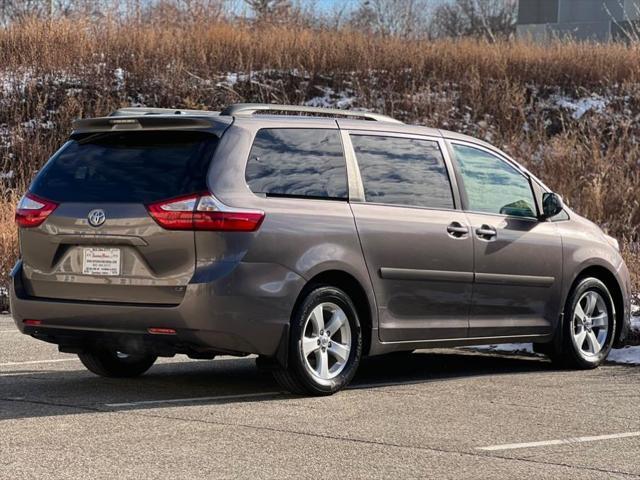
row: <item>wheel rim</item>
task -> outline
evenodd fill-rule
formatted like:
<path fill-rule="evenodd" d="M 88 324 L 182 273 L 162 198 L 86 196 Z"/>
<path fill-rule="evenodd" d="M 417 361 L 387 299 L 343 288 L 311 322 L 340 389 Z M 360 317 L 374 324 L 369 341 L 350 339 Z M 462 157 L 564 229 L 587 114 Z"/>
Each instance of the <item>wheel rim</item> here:
<path fill-rule="evenodd" d="M 346 314 L 339 306 L 333 303 L 326 302 L 318 305 L 314 308 L 307 318 L 304 325 L 301 349 L 305 367 L 312 375 L 322 380 L 329 380 L 339 375 L 344 369 L 349 359 L 351 348 L 351 328 Z"/>
<path fill-rule="evenodd" d="M 606 303 L 602 295 L 595 291 L 586 291 L 580 298 L 576 304 L 573 315 L 573 340 L 580 353 L 585 357 L 593 357 L 599 354 L 604 347 L 607 339 L 609 327 L 609 317 Z"/>

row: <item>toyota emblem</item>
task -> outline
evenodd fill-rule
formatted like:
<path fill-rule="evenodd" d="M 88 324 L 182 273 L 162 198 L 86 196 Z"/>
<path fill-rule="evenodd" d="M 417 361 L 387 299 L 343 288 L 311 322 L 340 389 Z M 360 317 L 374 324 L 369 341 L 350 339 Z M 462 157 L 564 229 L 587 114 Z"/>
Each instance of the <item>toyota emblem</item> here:
<path fill-rule="evenodd" d="M 106 219 L 106 215 L 103 209 L 95 209 L 90 211 L 87 218 L 90 225 L 94 227 L 99 227 L 104 223 Z"/>

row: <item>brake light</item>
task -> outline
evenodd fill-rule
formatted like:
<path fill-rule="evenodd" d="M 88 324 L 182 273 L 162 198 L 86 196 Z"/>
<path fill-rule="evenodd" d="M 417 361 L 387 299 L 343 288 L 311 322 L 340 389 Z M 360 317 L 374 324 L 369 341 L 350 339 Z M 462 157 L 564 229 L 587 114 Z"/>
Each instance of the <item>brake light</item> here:
<path fill-rule="evenodd" d="M 167 201 L 154 203 L 147 206 L 147 210 L 152 217 L 161 227 L 171 230 L 193 230 L 193 214 L 198 198 L 197 196 L 192 195 L 187 197 L 179 197 Z"/>
<path fill-rule="evenodd" d="M 41 320 L 29 319 L 24 319 L 23 322 L 24 325 L 31 326 L 38 326 L 42 324 L 42 322 Z"/>
<path fill-rule="evenodd" d="M 253 232 L 259 228 L 264 218 L 264 212 L 256 210 L 247 210 L 228 207 L 208 193 L 179 197 L 147 205 L 147 209 L 152 218 L 162 227 L 169 230 L 225 231 L 226 232 Z"/>
<path fill-rule="evenodd" d="M 58 203 L 38 197 L 32 193 L 28 192 L 21 199 L 17 206 L 15 216 L 15 221 L 18 226 L 24 228 L 29 228 L 36 227 L 43 223 L 50 214 L 58 207 Z"/>
<path fill-rule="evenodd" d="M 152 334 L 161 335 L 173 335 L 177 334 L 175 329 L 167 328 L 163 328 L 151 327 L 153 328 L 148 328 L 148 333 Z"/>

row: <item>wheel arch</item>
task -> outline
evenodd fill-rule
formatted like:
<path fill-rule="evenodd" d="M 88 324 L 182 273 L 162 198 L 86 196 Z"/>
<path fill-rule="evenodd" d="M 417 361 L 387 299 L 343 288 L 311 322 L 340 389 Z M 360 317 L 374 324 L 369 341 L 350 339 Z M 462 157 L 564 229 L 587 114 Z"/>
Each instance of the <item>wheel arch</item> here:
<path fill-rule="evenodd" d="M 626 337 L 626 333 L 624 328 L 625 322 L 625 303 L 623 290 L 615 274 L 608 268 L 598 264 L 583 267 L 575 277 L 568 290 L 564 303 L 565 306 L 569 297 L 579 282 L 585 278 L 592 277 L 597 279 L 604 283 L 612 297 L 616 322 L 614 346 L 620 346 L 624 341 Z"/>
<path fill-rule="evenodd" d="M 338 288 L 342 290 L 348 295 L 355 305 L 361 325 L 363 336 L 363 354 L 367 355 L 370 350 L 373 339 L 375 316 L 375 304 L 370 297 L 361 282 L 353 275 L 344 270 L 336 269 L 330 269 L 318 273 L 308 280 L 298 295 L 294 305 L 293 314 L 304 299 L 309 291 L 320 286 L 330 286 Z"/>

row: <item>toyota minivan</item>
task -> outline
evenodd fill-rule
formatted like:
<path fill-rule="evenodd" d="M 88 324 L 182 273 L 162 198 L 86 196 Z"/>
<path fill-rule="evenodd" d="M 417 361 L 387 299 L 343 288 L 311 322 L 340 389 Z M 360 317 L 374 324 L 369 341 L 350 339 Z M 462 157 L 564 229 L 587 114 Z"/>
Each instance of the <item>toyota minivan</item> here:
<path fill-rule="evenodd" d="M 159 356 L 182 354 L 198 359 L 255 354 L 286 390 L 315 395 L 333 394 L 351 382 L 362 357 L 427 348 L 528 341 L 560 365 L 586 370 L 602 363 L 612 346 L 623 344 L 629 327 L 631 283 L 616 240 L 570 209 L 536 177 L 500 150 L 475 138 L 438 129 L 406 125 L 391 118 L 372 113 L 280 105 L 238 104 L 219 112 L 126 108 L 103 118 L 76 120 L 71 136 L 38 173 L 16 209 L 21 257 L 12 272 L 11 311 L 20 332 L 58 345 L 61 352 L 76 353 L 90 371 L 106 377 L 132 377 L 145 373 Z"/>

